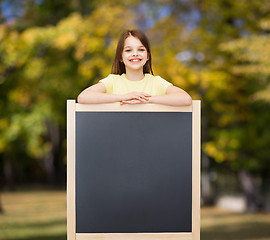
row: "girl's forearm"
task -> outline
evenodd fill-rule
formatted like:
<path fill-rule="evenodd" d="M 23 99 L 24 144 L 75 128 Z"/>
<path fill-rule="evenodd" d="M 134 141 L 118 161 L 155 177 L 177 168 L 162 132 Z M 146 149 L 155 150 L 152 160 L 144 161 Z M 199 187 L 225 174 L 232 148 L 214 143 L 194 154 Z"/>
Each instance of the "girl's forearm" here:
<path fill-rule="evenodd" d="M 90 104 L 109 103 L 120 102 L 124 100 L 133 99 L 134 99 L 133 95 L 131 92 L 131 97 L 126 97 L 123 95 L 112 94 L 96 92 L 92 91 L 91 92 L 87 91 L 89 92 L 82 92 L 78 97 L 78 103 L 85 104 Z M 192 104 L 192 100 L 190 96 L 188 94 L 176 93 L 174 94 L 170 94 L 162 95 L 147 97 L 148 101 L 146 101 L 147 103 L 162 104 L 174 106 L 187 106 Z M 139 102 L 142 103 L 141 99 Z"/>
<path fill-rule="evenodd" d="M 122 100 L 122 96 L 120 95 L 103 93 L 95 92 L 89 92 L 86 94 L 83 93 L 79 95 L 77 99 L 78 103 L 85 104 L 93 104 L 106 103 L 110 103 L 119 102 Z"/>
<path fill-rule="evenodd" d="M 187 94 L 165 94 L 167 95 L 163 95 L 153 96 L 149 98 L 149 103 L 160 104 L 162 104 L 174 106 L 188 106 L 192 104 L 192 98 Z"/>

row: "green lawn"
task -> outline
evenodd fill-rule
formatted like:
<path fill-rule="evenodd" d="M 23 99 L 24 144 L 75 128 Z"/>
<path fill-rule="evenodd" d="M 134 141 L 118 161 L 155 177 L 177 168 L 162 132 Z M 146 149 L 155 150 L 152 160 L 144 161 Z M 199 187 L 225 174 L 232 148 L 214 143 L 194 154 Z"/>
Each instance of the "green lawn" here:
<path fill-rule="evenodd" d="M 21 240 L 62 240 L 66 239 L 66 193 L 63 191 L 34 191 L 32 192 L 23 192 L 5 193 L 1 195 L 4 210 L 4 214 L 0 216 L 0 240 L 6 240 L 12 239 Z"/>
<path fill-rule="evenodd" d="M 30 192 L 23 192 L 5 193 L 1 195 L 5 213 L 0 216 L 0 240 L 7 240 L 66 240 L 66 193 L 63 191 L 32 191 Z M 270 215 L 264 214 L 237 214 L 215 208 L 203 208 L 201 212 L 201 240 L 270 240 Z"/>
<path fill-rule="evenodd" d="M 270 214 L 247 214 L 233 213 L 228 211 L 222 210 L 215 208 L 202 208 L 201 213 L 201 240 L 270 240 Z"/>

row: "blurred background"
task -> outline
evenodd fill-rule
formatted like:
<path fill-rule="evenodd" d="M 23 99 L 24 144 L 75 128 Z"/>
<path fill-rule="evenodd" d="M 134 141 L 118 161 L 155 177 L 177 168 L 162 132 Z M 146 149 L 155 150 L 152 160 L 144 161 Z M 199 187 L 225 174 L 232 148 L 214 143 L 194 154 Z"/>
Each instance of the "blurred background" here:
<path fill-rule="evenodd" d="M 137 28 L 143 30 L 150 39 L 152 53 L 154 74 L 162 77 L 187 91 L 193 98 L 202 100 L 202 149 L 201 240 L 241 239 L 252 240 L 270 240 L 270 37 L 270 0 L 125 0 L 1 0 L 0 5 L 0 239 L 35 240 L 55 240 L 66 239 L 66 99 L 75 99 L 82 90 L 110 74 L 118 38 L 124 30 Z"/>

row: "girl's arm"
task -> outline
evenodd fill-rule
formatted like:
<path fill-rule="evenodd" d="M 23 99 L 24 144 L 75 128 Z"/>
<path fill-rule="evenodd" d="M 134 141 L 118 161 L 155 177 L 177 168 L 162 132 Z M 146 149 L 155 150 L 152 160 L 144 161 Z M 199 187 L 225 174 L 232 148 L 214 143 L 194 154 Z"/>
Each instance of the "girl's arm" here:
<path fill-rule="evenodd" d="M 127 100 L 135 99 L 141 103 L 148 102 L 149 97 L 151 97 L 151 95 L 143 93 L 137 92 L 133 92 L 126 94 L 121 95 L 111 94 L 106 93 L 106 88 L 104 84 L 101 82 L 89 87 L 81 92 L 78 97 L 77 99 L 78 103 L 85 104 L 89 104 L 108 103 L 119 102 Z"/>
<path fill-rule="evenodd" d="M 171 86 L 168 87 L 165 95 L 161 95 L 155 96 L 150 97 L 148 103 L 162 104 L 174 106 L 188 106 L 192 104 L 192 99 L 189 94 L 180 88 L 171 85 Z"/>

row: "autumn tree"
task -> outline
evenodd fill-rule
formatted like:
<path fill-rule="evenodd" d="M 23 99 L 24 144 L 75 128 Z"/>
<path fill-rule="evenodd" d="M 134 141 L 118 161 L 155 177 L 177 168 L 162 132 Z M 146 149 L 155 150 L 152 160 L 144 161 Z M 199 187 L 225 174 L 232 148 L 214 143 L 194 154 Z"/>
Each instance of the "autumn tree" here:
<path fill-rule="evenodd" d="M 5 180 L 10 184 L 19 179 L 40 180 L 46 179 L 50 182 L 58 182 L 64 179 L 65 167 L 65 105 L 67 99 L 76 97 L 81 90 L 109 74 L 113 59 L 118 38 L 125 28 L 142 28 L 150 39 L 153 58 L 154 73 L 163 77 L 189 92 L 193 99 L 202 99 L 202 127 L 203 153 L 202 157 L 203 175 L 207 177 L 210 169 L 226 169 L 239 175 L 251 209 L 256 209 L 257 205 L 254 195 L 261 190 L 257 185 L 253 184 L 254 191 L 248 196 L 243 179 L 254 183 L 254 176 L 262 177 L 262 185 L 266 185 L 269 173 L 268 156 L 269 134 L 267 130 L 269 103 L 269 61 L 266 46 L 269 42 L 269 1 L 219 0 L 195 0 L 183 1 L 173 0 L 119 1 L 76 0 L 60 1 L 9 0 L 1 2 L 14 7 L 15 18 L 6 19 L 3 9 L 0 18 L 2 23 L 0 27 L 0 113 L 0 167 L 5 173 Z"/>

